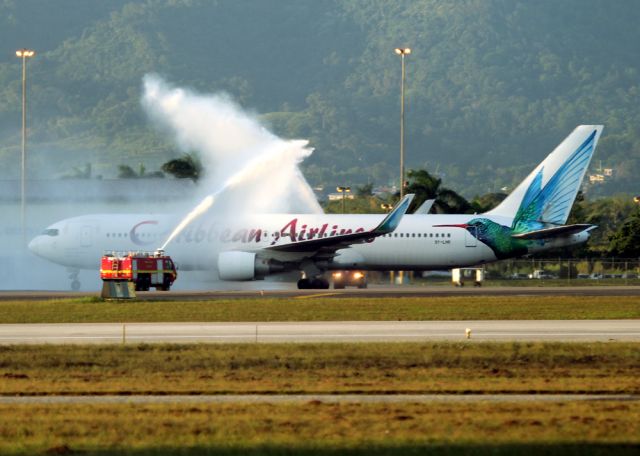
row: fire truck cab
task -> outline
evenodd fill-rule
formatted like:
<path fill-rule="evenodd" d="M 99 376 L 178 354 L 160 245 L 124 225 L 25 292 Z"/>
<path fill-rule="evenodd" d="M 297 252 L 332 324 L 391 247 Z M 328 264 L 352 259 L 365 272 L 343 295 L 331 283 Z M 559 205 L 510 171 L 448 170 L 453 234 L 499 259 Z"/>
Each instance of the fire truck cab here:
<path fill-rule="evenodd" d="M 177 276 L 175 265 L 170 256 L 164 254 L 162 250 L 152 252 L 110 252 L 103 255 L 101 261 L 100 276 L 103 281 L 109 281 L 134 282 L 136 291 L 148 291 L 152 286 L 161 291 L 169 291 Z"/>

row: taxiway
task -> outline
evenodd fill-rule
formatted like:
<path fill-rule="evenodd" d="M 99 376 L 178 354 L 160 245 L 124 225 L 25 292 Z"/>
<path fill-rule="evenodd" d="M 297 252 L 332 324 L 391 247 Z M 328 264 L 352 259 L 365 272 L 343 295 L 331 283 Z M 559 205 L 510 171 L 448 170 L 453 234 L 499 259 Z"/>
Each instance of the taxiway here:
<path fill-rule="evenodd" d="M 0 324 L 0 344 L 138 343 L 247 343 L 370 342 L 428 341 L 435 340 L 460 341 L 640 341 L 640 320 L 488 320 L 484 321 L 393 321 L 371 322 L 293 322 L 205 323 L 87 323 L 35 324 Z"/>

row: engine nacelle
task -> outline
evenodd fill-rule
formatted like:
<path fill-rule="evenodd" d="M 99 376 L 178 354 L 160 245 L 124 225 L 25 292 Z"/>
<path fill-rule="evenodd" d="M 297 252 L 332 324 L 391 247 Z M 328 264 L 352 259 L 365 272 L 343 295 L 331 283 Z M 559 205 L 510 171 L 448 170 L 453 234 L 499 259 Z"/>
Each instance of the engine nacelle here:
<path fill-rule="evenodd" d="M 259 258 L 255 253 L 238 251 L 227 251 L 219 254 L 218 259 L 218 272 L 220 280 L 235 281 L 245 281 L 261 279 L 270 273 L 283 269 L 269 260 Z"/>

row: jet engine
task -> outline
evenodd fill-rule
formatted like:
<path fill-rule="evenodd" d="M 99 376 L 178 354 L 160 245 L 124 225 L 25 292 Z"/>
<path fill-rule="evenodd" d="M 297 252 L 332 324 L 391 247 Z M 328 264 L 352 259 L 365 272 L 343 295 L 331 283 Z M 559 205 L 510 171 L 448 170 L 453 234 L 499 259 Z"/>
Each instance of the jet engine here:
<path fill-rule="evenodd" d="M 217 268 L 218 266 L 219 279 L 229 281 L 246 281 L 263 279 L 267 274 L 283 271 L 284 267 L 280 264 L 272 260 L 269 260 L 258 257 L 255 253 L 239 251 L 227 251 L 219 254 Z"/>

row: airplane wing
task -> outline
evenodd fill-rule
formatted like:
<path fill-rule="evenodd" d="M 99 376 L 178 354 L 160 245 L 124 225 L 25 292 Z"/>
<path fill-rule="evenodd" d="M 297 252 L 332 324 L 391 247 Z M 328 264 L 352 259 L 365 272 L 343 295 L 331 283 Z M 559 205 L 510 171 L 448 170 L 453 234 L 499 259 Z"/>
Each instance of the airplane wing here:
<path fill-rule="evenodd" d="M 367 231 L 360 232 L 299 241 L 268 247 L 264 251 L 298 253 L 332 253 L 340 249 L 345 248 L 353 244 L 362 243 L 370 239 L 393 232 L 396 229 L 407 210 L 414 196 L 413 194 L 407 194 L 382 221 L 379 225 L 372 229 Z"/>
<path fill-rule="evenodd" d="M 590 231 L 596 228 L 596 225 L 586 224 L 576 224 L 572 225 L 566 225 L 536 230 L 518 234 L 512 234 L 513 238 L 530 240 L 535 239 L 543 239 L 562 236 L 566 236 L 579 233 L 585 231 L 585 230 Z"/>

